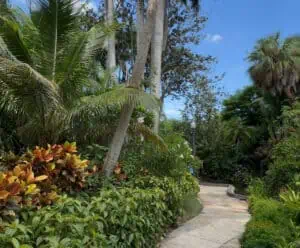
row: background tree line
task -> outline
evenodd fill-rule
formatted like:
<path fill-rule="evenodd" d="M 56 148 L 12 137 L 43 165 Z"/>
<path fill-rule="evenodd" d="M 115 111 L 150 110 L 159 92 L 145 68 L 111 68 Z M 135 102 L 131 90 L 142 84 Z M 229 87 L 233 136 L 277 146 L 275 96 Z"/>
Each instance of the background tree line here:
<path fill-rule="evenodd" d="M 30 1 L 28 12 L 12 8 L 9 3 L 3 2 L 0 7 L 1 59 L 1 139 L 2 149 L 19 152 L 33 145 L 42 145 L 70 140 L 74 140 L 84 144 L 96 143 L 110 147 L 104 163 L 107 175 L 110 175 L 119 157 L 128 130 L 130 134 L 144 133 L 145 137 L 160 140 L 158 134 L 160 117 L 164 100 L 167 96 L 180 97 L 189 94 L 196 81 L 196 73 L 205 75 L 215 58 L 194 53 L 187 45 L 192 44 L 199 44 L 201 31 L 207 19 L 199 14 L 199 1 L 158 1 L 100 1 L 98 12 L 70 1 Z M 148 117 L 154 121 L 145 125 L 138 123 L 138 117 Z"/>

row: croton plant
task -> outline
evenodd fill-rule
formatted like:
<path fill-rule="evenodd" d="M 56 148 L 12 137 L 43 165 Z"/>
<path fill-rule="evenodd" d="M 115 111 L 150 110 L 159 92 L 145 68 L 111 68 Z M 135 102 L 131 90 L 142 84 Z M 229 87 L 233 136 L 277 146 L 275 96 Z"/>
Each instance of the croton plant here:
<path fill-rule="evenodd" d="M 62 191 L 67 192 L 79 190 L 83 187 L 85 178 L 88 174 L 87 170 L 88 160 L 83 160 L 77 154 L 76 143 L 71 143 L 67 142 L 63 145 L 50 145 L 46 148 L 36 147 L 33 151 L 29 151 L 16 159 L 14 168 L 0 173 L 0 217 L 5 218 L 14 217 L 18 209 L 24 206 L 34 206 L 38 207 L 51 204 L 57 199 L 57 193 Z"/>
<path fill-rule="evenodd" d="M 17 210 L 24 205 L 29 206 L 40 206 L 52 203 L 57 197 L 56 192 L 51 190 L 47 192 L 43 192 L 40 188 L 40 184 L 48 178 L 46 175 L 42 175 L 36 176 L 35 175 L 32 169 L 32 164 L 26 161 L 22 161 L 13 170 L 0 173 L 0 213 L 3 218 L 10 218 L 15 216 Z"/>
<path fill-rule="evenodd" d="M 84 185 L 85 178 L 88 174 L 87 168 L 88 166 L 88 160 L 82 160 L 79 155 L 77 155 L 76 143 L 71 143 L 67 142 L 63 145 L 48 145 L 47 149 L 39 147 L 35 148 L 32 153 L 33 154 L 32 165 L 34 172 L 39 175 L 46 175 L 47 179 L 44 183 L 44 185 L 47 184 L 51 186 L 55 185 L 59 191 L 65 191 L 67 192 L 80 190 Z"/>

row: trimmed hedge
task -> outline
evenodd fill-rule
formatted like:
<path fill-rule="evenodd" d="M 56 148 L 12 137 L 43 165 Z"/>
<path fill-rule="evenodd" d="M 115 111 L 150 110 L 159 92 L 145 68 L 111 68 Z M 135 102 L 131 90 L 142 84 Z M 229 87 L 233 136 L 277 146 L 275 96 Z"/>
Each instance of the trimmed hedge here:
<path fill-rule="evenodd" d="M 179 183 L 170 178 L 161 178 L 151 177 L 139 178 L 127 185 L 117 189 L 115 188 L 101 190 L 97 196 L 92 197 L 87 200 L 80 200 L 64 196 L 53 206 L 45 207 L 37 211 L 32 211 L 23 209 L 20 220 L 17 220 L 10 224 L 6 223 L 0 227 L 0 247 L 5 247 L 10 248 L 17 247 L 24 248 L 87 247 L 114 247 L 118 248 L 137 247 L 155 247 L 157 242 L 171 224 L 175 221 L 177 216 L 182 212 L 182 203 L 187 193 L 194 195 L 199 191 L 199 187 L 195 179 L 191 176 L 186 174 Z"/>

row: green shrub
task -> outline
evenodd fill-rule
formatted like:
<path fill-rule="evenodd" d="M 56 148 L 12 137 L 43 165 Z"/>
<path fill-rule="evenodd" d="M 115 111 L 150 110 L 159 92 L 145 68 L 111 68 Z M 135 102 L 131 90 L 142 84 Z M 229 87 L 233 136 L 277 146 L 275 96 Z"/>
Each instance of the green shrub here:
<path fill-rule="evenodd" d="M 270 221 L 276 224 L 280 225 L 285 226 L 289 224 L 289 219 L 286 218 L 284 208 L 281 202 L 271 199 L 257 199 L 253 205 L 252 208 L 253 219 L 261 221 Z"/>
<path fill-rule="evenodd" d="M 251 221 L 248 223 L 242 240 L 243 248 L 257 248 L 259 247 L 264 248 L 283 247 L 287 247 L 283 244 L 288 244 L 297 240 L 298 227 L 294 225 L 292 217 L 292 211 L 288 209 L 286 205 L 279 201 L 272 199 L 264 198 L 260 198 L 257 196 L 252 199 L 252 208 L 251 206 L 252 217 Z"/>
<path fill-rule="evenodd" d="M 117 188 L 103 188 L 96 196 L 90 197 L 86 194 L 85 197 L 71 198 L 66 196 L 60 197 L 55 205 L 42 208 L 36 211 L 26 208 L 22 210 L 20 218 L 11 223 L 7 223 L 0 225 L 0 247 L 5 247 L 9 248 L 18 247 L 30 248 L 79 247 L 85 247 L 89 248 L 96 247 L 122 248 L 137 247 L 155 247 L 162 234 L 166 231 L 168 226 L 174 223 L 180 214 L 188 196 L 190 195 L 195 197 L 199 190 L 198 184 L 195 178 L 188 173 L 178 181 L 172 178 L 165 177 L 161 178 L 151 176 L 139 177 L 132 181 L 124 183 L 123 187 Z"/>
<path fill-rule="evenodd" d="M 261 179 L 256 179 L 252 180 L 248 187 L 248 193 L 252 196 L 263 198 L 267 197 L 266 186 L 263 180 Z"/>
<path fill-rule="evenodd" d="M 43 208 L 35 212 L 30 211 L 22 213 L 23 218 L 21 222 L 17 221 L 3 226 L 4 230 L 0 235 L 0 247 L 14 248 L 14 243 L 28 247 L 50 248 L 57 247 L 119 247 L 155 247 L 156 242 L 160 237 L 170 222 L 171 213 L 165 203 L 166 193 L 157 188 L 144 190 L 140 189 L 123 188 L 121 189 L 110 189 L 102 190 L 97 197 L 93 197 L 88 201 L 80 201 L 75 199 L 64 197 L 54 206 Z"/>
<path fill-rule="evenodd" d="M 280 197 L 282 201 L 288 216 L 298 225 L 300 225 L 300 192 L 297 192 L 291 189 L 289 189 L 289 190 L 280 194 Z"/>
<path fill-rule="evenodd" d="M 187 142 L 181 135 L 175 134 L 173 135 L 169 135 L 163 138 L 167 146 L 168 150 L 161 149 L 161 147 L 156 146 L 151 143 L 145 143 L 139 144 L 139 146 L 134 148 L 131 152 L 123 154 L 121 162 L 125 171 L 129 176 L 139 174 L 139 172 L 146 169 L 149 173 L 153 175 L 158 176 L 181 177 L 184 173 L 189 172 L 190 168 L 193 168 L 195 172 L 202 166 L 202 161 L 192 155 L 192 150 Z"/>
<path fill-rule="evenodd" d="M 261 179 L 256 179 L 252 180 L 248 187 L 248 192 L 249 196 L 248 199 L 249 209 L 252 210 L 252 208 L 255 202 L 259 199 L 263 198 L 263 199 L 267 198 L 266 186 L 265 185 L 264 181 Z"/>
<path fill-rule="evenodd" d="M 272 150 L 272 158 L 273 162 L 270 166 L 265 179 L 268 192 L 272 196 L 278 196 L 279 192 L 283 190 L 292 185 L 294 181 L 295 175 L 300 174 L 300 163 L 299 159 L 300 155 L 300 128 L 299 123 L 300 117 L 299 112 L 299 102 L 292 108 L 288 108 L 283 111 L 282 120 L 283 118 L 283 128 L 284 138 L 277 144 L 276 144 Z"/>
<path fill-rule="evenodd" d="M 172 212 L 172 218 L 174 223 L 178 216 L 182 214 L 184 202 L 189 199 L 195 198 L 195 197 L 199 191 L 199 185 L 196 179 L 189 173 L 187 173 L 178 180 L 170 177 L 162 177 L 162 178 L 151 176 L 138 177 L 138 178 L 127 183 L 131 187 L 144 189 L 155 188 L 159 188 L 165 192 L 167 197 L 166 199 L 166 203 L 168 207 Z"/>
<path fill-rule="evenodd" d="M 289 232 L 287 231 L 285 227 L 278 225 L 274 224 L 272 221 L 264 220 L 255 220 L 253 219 L 247 224 L 246 231 L 243 237 L 242 242 L 242 248 L 275 248 L 281 241 L 282 243 L 282 238 L 285 237 L 289 236 Z"/>

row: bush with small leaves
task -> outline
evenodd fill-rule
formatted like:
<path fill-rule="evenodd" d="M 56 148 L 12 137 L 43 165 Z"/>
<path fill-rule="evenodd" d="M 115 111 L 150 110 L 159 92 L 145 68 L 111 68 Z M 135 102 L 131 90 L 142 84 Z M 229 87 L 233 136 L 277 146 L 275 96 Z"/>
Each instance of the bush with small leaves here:
<path fill-rule="evenodd" d="M 127 183 L 127 185 L 130 185 L 131 187 L 144 189 L 155 188 L 157 187 L 163 190 L 167 194 L 166 203 L 172 212 L 172 218 L 174 223 L 178 216 L 182 214 L 183 209 L 183 205 L 185 200 L 195 198 L 200 189 L 197 181 L 195 177 L 194 177 L 189 173 L 187 173 L 178 180 L 171 177 L 157 177 L 148 175 L 139 177 Z"/>
<path fill-rule="evenodd" d="M 119 189 L 104 189 L 95 197 L 93 197 L 86 201 L 66 197 L 62 197 L 54 206 L 45 207 L 35 212 L 23 210 L 22 219 L 11 223 L 2 225 L 2 231 L 0 231 L 0 247 L 12 248 L 17 247 L 46 248 L 63 247 L 82 248 L 80 247 L 93 248 L 99 247 L 108 248 L 151 247 L 156 247 L 157 242 L 165 231 L 170 222 L 172 214 L 165 202 L 167 196 L 165 192 L 158 188 L 149 189 L 145 190 L 141 189 L 123 188 Z"/>

